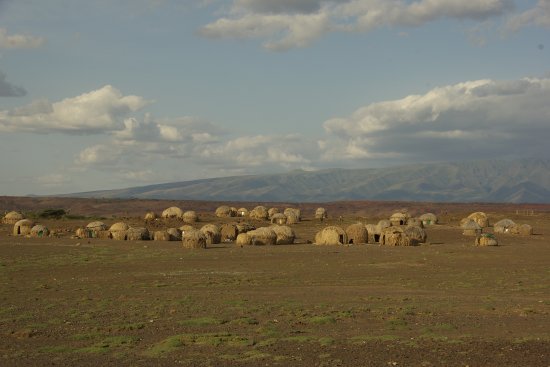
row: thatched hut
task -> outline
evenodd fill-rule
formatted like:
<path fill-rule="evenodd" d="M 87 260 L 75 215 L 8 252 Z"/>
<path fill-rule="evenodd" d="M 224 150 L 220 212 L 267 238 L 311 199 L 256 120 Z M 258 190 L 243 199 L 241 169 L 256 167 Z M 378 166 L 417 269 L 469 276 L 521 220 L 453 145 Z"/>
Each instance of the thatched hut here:
<path fill-rule="evenodd" d="M 170 237 L 170 241 L 179 241 L 182 239 L 182 235 L 183 231 L 177 228 L 168 228 L 166 231 Z"/>
<path fill-rule="evenodd" d="M 223 242 L 231 242 L 235 241 L 239 233 L 239 231 L 237 225 L 233 223 L 225 223 L 227 224 L 223 224 L 220 228 L 221 240 Z"/>
<path fill-rule="evenodd" d="M 493 231 L 496 233 L 510 233 L 512 228 L 512 227 L 516 226 L 516 224 L 513 220 L 509 219 L 503 219 L 493 224 Z"/>
<path fill-rule="evenodd" d="M 218 244 L 221 242 L 221 233 L 219 227 L 213 224 L 205 224 L 200 230 L 205 236 L 207 245 Z"/>
<path fill-rule="evenodd" d="M 416 240 L 420 243 L 425 243 L 427 239 L 427 235 L 426 231 L 422 228 L 418 226 L 413 226 L 407 225 L 404 229 L 404 233 L 409 237 Z"/>
<path fill-rule="evenodd" d="M 273 245 L 277 245 L 277 235 L 272 228 L 264 227 L 260 227 L 260 228 L 247 232 L 247 234 L 251 241 L 251 244 L 255 246 Z"/>
<path fill-rule="evenodd" d="M 238 233 L 245 233 L 255 229 L 257 228 L 253 225 L 249 223 L 238 223 L 236 224 L 238 231 Z"/>
<path fill-rule="evenodd" d="M 419 227 L 422 228 L 424 227 L 423 223 L 419 218 L 415 217 L 410 217 L 407 221 L 407 226 Z"/>
<path fill-rule="evenodd" d="M 160 230 L 158 231 L 154 231 L 152 237 L 153 240 L 156 241 L 170 241 L 172 240 L 170 234 L 165 230 Z"/>
<path fill-rule="evenodd" d="M 156 213 L 151 211 L 152 212 L 147 212 L 144 217 L 144 220 L 147 221 L 152 221 L 158 218 Z"/>
<path fill-rule="evenodd" d="M 301 210 L 297 208 L 286 208 L 284 211 L 284 213 L 287 217 L 292 214 L 294 214 L 297 218 L 298 222 L 301 221 Z"/>
<path fill-rule="evenodd" d="M 172 206 L 174 207 L 170 207 L 164 210 L 161 215 L 162 218 L 181 218 L 183 214 L 183 210 L 178 207 Z"/>
<path fill-rule="evenodd" d="M 268 218 L 268 211 L 266 207 L 262 206 L 256 206 L 251 212 L 250 210 L 249 216 L 250 218 L 258 220 L 267 220 Z"/>
<path fill-rule="evenodd" d="M 32 220 L 27 219 L 23 219 L 18 221 L 14 224 L 13 230 L 13 234 L 16 235 L 29 235 L 32 228 L 35 224 Z"/>
<path fill-rule="evenodd" d="M 347 233 L 341 228 L 337 226 L 328 226 L 323 229 L 316 234 L 315 239 L 315 245 L 343 245 L 348 243 Z"/>
<path fill-rule="evenodd" d="M 272 225 L 270 228 L 275 232 L 276 236 L 276 244 L 278 245 L 293 244 L 295 240 L 296 236 L 294 232 L 290 227 L 283 225 Z"/>
<path fill-rule="evenodd" d="M 246 233 L 239 233 L 237 237 L 235 243 L 236 241 L 236 245 L 243 247 L 244 246 L 248 246 L 252 245 L 252 242 L 250 236 Z"/>
<path fill-rule="evenodd" d="M 461 226 L 463 230 L 463 235 L 470 236 L 477 236 L 481 234 L 482 232 L 482 228 L 476 221 L 472 219 L 468 219 L 468 220 L 463 222 Z"/>
<path fill-rule="evenodd" d="M 236 212 L 232 211 L 231 207 L 230 207 L 226 205 L 222 205 L 216 209 L 215 214 L 217 217 L 222 218 L 232 217 L 236 216 Z"/>
<path fill-rule="evenodd" d="M 520 225 L 516 225 L 512 227 L 510 231 L 512 234 L 519 235 L 526 235 L 524 236 L 532 235 L 533 233 L 533 229 L 531 225 L 527 224 L 522 224 Z"/>
<path fill-rule="evenodd" d="M 192 249 L 203 248 L 207 248 L 207 240 L 205 235 L 202 231 L 198 230 L 190 230 L 183 233 L 182 238 L 182 247 Z"/>
<path fill-rule="evenodd" d="M 39 224 L 32 227 L 30 231 L 30 237 L 46 237 L 50 235 L 50 232 L 48 228 L 44 226 Z"/>
<path fill-rule="evenodd" d="M 493 234 L 483 234 L 481 235 L 476 236 L 475 243 L 476 246 L 498 246 L 498 241 Z"/>
<path fill-rule="evenodd" d="M 380 229 L 377 225 L 373 224 L 366 224 L 365 227 L 369 236 L 368 243 L 378 243 L 380 238 Z"/>
<path fill-rule="evenodd" d="M 380 244 L 387 246 L 415 246 L 419 244 L 418 240 L 409 236 L 405 231 L 406 227 L 392 226 L 393 227 L 388 227 L 382 230 L 380 238 Z M 408 228 L 413 228 L 412 226 Z"/>
<path fill-rule="evenodd" d="M 272 219 L 273 215 L 280 213 L 280 212 L 279 208 L 273 207 L 269 209 L 268 210 L 268 218 L 271 219 Z"/>
<path fill-rule="evenodd" d="M 110 232 L 125 231 L 126 231 L 130 228 L 127 223 L 122 222 L 118 222 L 111 225 L 111 227 L 109 229 Z"/>
<path fill-rule="evenodd" d="M 127 236 L 128 232 L 127 230 L 123 231 L 122 230 L 120 231 L 111 232 L 112 238 L 112 239 L 122 241 L 124 241 L 128 239 Z"/>
<path fill-rule="evenodd" d="M 108 229 L 108 226 L 104 223 L 100 221 L 93 221 L 95 222 L 91 222 L 86 225 L 86 229 L 88 229 L 94 231 L 104 231 Z"/>
<path fill-rule="evenodd" d="M 187 212 L 183 213 L 182 218 L 184 223 L 194 223 L 198 222 L 198 216 L 196 212 L 194 211 L 185 211 Z"/>
<path fill-rule="evenodd" d="M 368 232 L 364 224 L 360 223 L 356 223 L 348 226 L 345 231 L 347 236 L 347 243 L 350 244 L 356 244 L 354 245 L 364 244 L 368 243 Z"/>
<path fill-rule="evenodd" d="M 10 211 L 3 217 L 2 221 L 4 224 L 8 224 L 12 225 L 16 223 L 21 220 L 25 219 L 24 215 L 22 213 L 15 211 Z"/>
<path fill-rule="evenodd" d="M 286 223 L 287 225 L 291 225 L 296 224 L 300 222 L 300 218 L 298 217 L 296 213 L 290 212 L 287 213 L 289 214 L 285 214 L 286 219 Z"/>
<path fill-rule="evenodd" d="M 148 240 L 150 239 L 150 235 L 148 229 L 143 227 L 132 227 L 128 229 L 127 234 L 127 240 L 132 241 Z"/>
<path fill-rule="evenodd" d="M 388 220 L 380 220 L 377 225 L 380 231 L 382 231 L 384 229 L 392 226 L 392 223 Z"/>
<path fill-rule="evenodd" d="M 435 214 L 431 213 L 424 213 L 426 214 L 422 214 L 419 218 L 424 226 L 434 225 L 438 223 L 438 218 Z"/>
<path fill-rule="evenodd" d="M 248 209 L 244 208 L 239 208 L 237 211 L 237 216 L 240 217 L 245 217 L 249 216 L 249 212 Z"/>
<path fill-rule="evenodd" d="M 327 212 L 325 208 L 321 207 L 320 207 L 316 209 L 315 214 L 315 219 L 322 221 L 328 217 Z"/>
<path fill-rule="evenodd" d="M 486 214 L 482 212 L 476 212 L 471 214 L 466 218 L 474 220 L 481 228 L 484 228 L 489 227 L 489 220 L 487 214 Z"/>
<path fill-rule="evenodd" d="M 287 217 L 282 213 L 275 213 L 271 218 L 271 223 L 281 225 L 285 225 L 287 222 Z"/>
<path fill-rule="evenodd" d="M 395 226 L 402 225 L 406 225 L 409 218 L 408 214 L 403 213 L 399 212 L 395 212 L 397 213 L 392 214 L 390 218 L 389 219 L 392 225 Z"/>

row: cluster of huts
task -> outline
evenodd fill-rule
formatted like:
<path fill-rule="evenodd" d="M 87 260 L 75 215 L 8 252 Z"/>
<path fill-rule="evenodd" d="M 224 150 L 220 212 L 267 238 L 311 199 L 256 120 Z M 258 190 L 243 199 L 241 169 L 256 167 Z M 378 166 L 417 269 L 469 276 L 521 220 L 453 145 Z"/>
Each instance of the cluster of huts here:
<path fill-rule="evenodd" d="M 144 218 L 146 222 L 175 218 L 183 222 L 182 226 L 156 230 L 150 230 L 145 227 L 132 227 L 122 221 L 109 226 L 100 221 L 94 221 L 83 227 L 77 229 L 75 236 L 79 238 L 95 238 L 123 240 L 181 241 L 184 247 L 193 248 L 203 248 L 207 246 L 224 242 L 233 242 L 240 246 L 255 245 L 293 244 L 296 238 L 295 231 L 289 226 L 301 222 L 301 210 L 296 208 L 287 208 L 281 211 L 277 208 L 267 208 L 263 206 L 256 206 L 251 210 L 226 206 L 219 206 L 214 213 L 219 218 L 244 217 L 259 221 L 270 221 L 270 225 L 257 227 L 253 224 L 240 222 L 220 224 L 206 224 L 199 228 L 191 226 L 199 221 L 199 217 L 195 211 L 184 211 L 177 207 L 171 207 L 164 210 L 159 217 L 155 212 L 147 212 Z M 375 224 L 354 223 L 344 228 L 334 225 L 323 228 L 315 236 L 314 243 L 318 245 L 353 245 L 372 243 L 391 246 L 414 246 L 426 242 L 427 236 L 424 228 L 438 223 L 437 215 L 429 212 L 418 217 L 413 217 L 403 212 L 398 212 Z M 509 219 L 503 219 L 493 225 L 493 233 L 483 233 L 484 229 L 490 226 L 486 213 L 476 212 L 461 220 L 460 225 L 465 236 L 475 236 L 475 244 L 481 246 L 499 245 L 494 234 L 532 235 L 533 229 L 529 224 L 517 224 Z M 34 237 L 43 237 L 51 235 L 49 229 L 26 218 L 21 213 L 13 211 L 6 214 L 1 221 L 6 224 L 13 224 L 13 234 Z M 327 211 L 323 208 L 318 208 L 315 212 L 315 218 L 320 221 L 327 219 Z"/>
<path fill-rule="evenodd" d="M 46 237 L 50 235 L 50 230 L 43 225 L 37 224 L 33 221 L 29 219 L 26 219 L 22 213 L 14 211 L 9 212 L 3 217 L 2 222 L 5 224 L 9 224 L 13 225 L 13 234 L 18 235 L 34 237 Z"/>

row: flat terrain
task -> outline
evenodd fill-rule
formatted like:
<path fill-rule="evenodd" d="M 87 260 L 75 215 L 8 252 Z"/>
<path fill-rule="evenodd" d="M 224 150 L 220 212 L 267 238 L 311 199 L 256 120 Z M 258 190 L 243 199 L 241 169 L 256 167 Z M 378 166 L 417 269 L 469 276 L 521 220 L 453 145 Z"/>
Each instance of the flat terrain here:
<path fill-rule="evenodd" d="M 463 205 L 439 207 L 442 225 L 427 227 L 428 242 L 418 247 L 382 247 L 376 244 L 326 247 L 307 244 L 322 226 L 340 222 L 336 217 L 322 224 L 309 218 L 294 226 L 299 245 L 239 248 L 232 244 L 217 245 L 204 250 L 186 250 L 178 242 L 124 241 L 70 238 L 75 229 L 92 219 L 36 221 L 63 232 L 60 238 L 50 237 L 37 239 L 11 236 L 11 226 L 0 225 L 0 366 L 56 365 L 61 366 L 141 365 L 146 366 L 459 366 L 550 366 L 550 341 L 550 215 L 539 207 L 533 215 L 526 215 L 519 206 L 496 206 L 488 213 L 492 222 L 506 217 L 534 226 L 534 236 L 499 235 L 499 247 L 483 248 L 473 246 L 474 238 L 462 236 L 457 222 L 467 213 Z M 334 203 L 330 210 L 343 216 L 343 227 L 358 220 L 375 224 L 381 217 L 355 203 L 351 212 Z M 135 212 L 118 204 L 118 214 L 125 212 L 131 225 L 145 225 Z M 231 221 L 212 217 L 205 210 L 197 227 L 209 222 L 219 223 Z M 120 220 L 107 210 L 93 216 L 102 216 L 108 225 Z M 427 204 L 408 204 L 411 212 Z M 468 212 L 486 208 L 470 204 Z M 157 222 L 154 227 L 176 224 Z"/>

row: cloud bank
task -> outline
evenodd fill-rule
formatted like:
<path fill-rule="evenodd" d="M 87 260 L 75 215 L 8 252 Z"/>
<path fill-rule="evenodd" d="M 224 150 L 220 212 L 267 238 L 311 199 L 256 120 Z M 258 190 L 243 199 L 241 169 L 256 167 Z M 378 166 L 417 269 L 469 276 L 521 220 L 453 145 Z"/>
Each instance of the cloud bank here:
<path fill-rule="evenodd" d="M 473 1 L 451 0 L 421 0 L 412 2 L 403 0 L 287 0 L 278 1 L 266 0 L 234 0 L 228 12 L 218 19 L 201 28 L 200 32 L 203 36 L 213 38 L 255 38 L 263 40 L 263 46 L 270 50 L 278 51 L 307 46 L 329 32 L 366 32 L 383 27 L 415 27 L 446 18 L 451 19 L 481 21 L 494 17 L 499 17 L 513 9 L 512 0 L 485 0 Z"/>
<path fill-rule="evenodd" d="M 26 95 L 27 94 L 26 90 L 22 87 L 13 85 L 6 80 L 6 75 L 2 72 L 0 70 L 0 97 L 21 97 Z"/>
<path fill-rule="evenodd" d="M 399 99 L 371 103 L 359 108 L 348 116 L 336 117 L 319 123 L 318 129 L 305 136 L 291 132 L 276 135 L 231 133 L 203 119 L 193 117 L 155 118 L 148 114 L 138 115 L 151 102 L 139 96 L 126 96 L 111 85 L 54 103 L 39 100 L 20 108 L 2 112 L 0 116 L 0 130 L 10 132 L 85 134 L 104 134 L 104 142 L 86 147 L 75 155 L 74 164 L 80 171 L 97 170 L 111 173 L 124 181 L 155 182 L 204 177 L 284 171 L 292 169 L 316 169 L 332 167 L 363 167 L 424 161 L 452 161 L 479 158 L 492 158 L 550 156 L 547 146 L 550 139 L 550 78 L 524 78 L 506 81 L 483 79 L 436 87 L 424 93 L 409 95 Z"/>

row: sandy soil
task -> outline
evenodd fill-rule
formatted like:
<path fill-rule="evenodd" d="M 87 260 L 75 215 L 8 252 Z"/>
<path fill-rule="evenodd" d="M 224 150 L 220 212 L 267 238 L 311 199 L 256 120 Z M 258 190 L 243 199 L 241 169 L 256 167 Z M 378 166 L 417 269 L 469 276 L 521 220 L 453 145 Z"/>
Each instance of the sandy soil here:
<path fill-rule="evenodd" d="M 442 224 L 427 228 L 428 242 L 418 247 L 381 247 L 376 244 L 329 247 L 307 244 L 321 226 L 340 222 L 336 216 L 322 224 L 309 218 L 294 226 L 299 245 L 239 248 L 232 244 L 215 245 L 205 250 L 185 250 L 179 242 L 123 241 L 71 238 L 72 231 L 90 219 L 38 221 L 60 232 L 62 236 L 37 239 L 11 236 L 11 226 L 0 225 L 0 366 L 54 365 L 237 366 L 550 366 L 550 242 L 547 237 L 550 216 L 544 206 L 537 207 L 534 215 L 521 214 L 525 207 L 505 206 L 487 207 L 492 222 L 506 217 L 534 226 L 535 236 L 498 235 L 500 246 L 488 248 L 473 247 L 474 238 L 463 236 L 457 224 L 467 211 L 479 211 L 480 206 L 393 203 L 387 212 L 406 204 L 411 212 L 429 206 L 441 209 Z M 375 222 L 383 216 L 355 203 L 325 205 L 343 217 L 343 226 L 358 221 Z M 126 212 L 130 224 L 145 225 L 139 216 L 132 217 L 135 202 L 126 208 L 118 202 L 118 211 L 83 211 L 78 214 L 103 217 L 108 225 L 120 219 L 120 212 Z M 201 220 L 197 227 L 209 222 L 220 223 L 231 220 L 212 217 L 205 208 L 215 207 L 215 202 L 200 206 Z M 160 227 L 178 224 L 159 222 L 149 227 Z M 48 207 L 63 207 L 59 201 Z M 87 204 L 91 209 L 97 202 Z"/>

